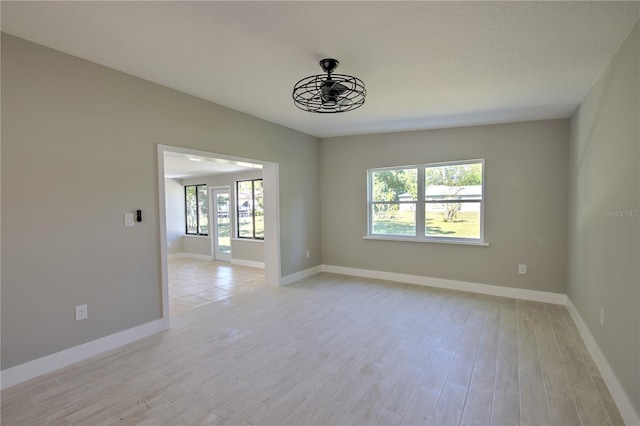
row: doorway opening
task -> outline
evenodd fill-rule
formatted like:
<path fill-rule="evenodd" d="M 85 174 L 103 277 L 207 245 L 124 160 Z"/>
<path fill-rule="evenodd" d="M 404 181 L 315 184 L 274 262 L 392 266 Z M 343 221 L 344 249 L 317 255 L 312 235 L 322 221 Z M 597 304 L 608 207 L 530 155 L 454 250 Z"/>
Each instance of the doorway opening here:
<path fill-rule="evenodd" d="M 227 291 L 237 291 L 239 287 L 227 288 L 240 273 L 259 274 L 267 285 L 280 285 L 280 251 L 278 179 L 278 164 L 263 161 L 171 146 L 158 145 L 157 151 L 158 157 L 159 206 L 162 276 L 163 315 L 167 329 L 171 313 L 169 285 L 170 278 L 176 277 L 175 268 L 201 268 L 200 272 L 215 269 L 214 275 L 222 278 L 214 282 L 215 288 L 206 288 L 198 283 L 188 283 L 189 288 L 201 291 L 200 297 L 219 297 Z M 239 220 L 246 221 L 246 206 L 238 210 L 238 197 L 236 184 L 247 179 L 260 180 L 264 191 L 252 212 L 264 226 L 264 234 L 256 238 L 248 238 L 240 229 Z M 169 266 L 173 268 L 170 277 Z"/>

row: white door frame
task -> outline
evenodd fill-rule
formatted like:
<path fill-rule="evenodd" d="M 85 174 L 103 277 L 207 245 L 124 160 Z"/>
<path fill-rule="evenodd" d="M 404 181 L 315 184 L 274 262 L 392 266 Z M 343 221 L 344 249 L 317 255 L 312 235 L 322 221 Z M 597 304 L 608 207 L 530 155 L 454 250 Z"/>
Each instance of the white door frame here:
<path fill-rule="evenodd" d="M 279 164 L 258 160 L 172 146 L 157 144 L 158 177 L 158 191 L 159 195 L 158 209 L 160 229 L 160 243 L 163 315 L 166 329 L 170 327 L 169 316 L 168 275 L 167 256 L 166 198 L 165 193 L 164 160 L 164 153 L 169 152 L 223 159 L 235 162 L 258 164 L 263 166 L 264 213 L 265 223 L 264 255 L 265 267 L 265 277 L 267 285 L 279 286 L 281 281 L 281 268 L 279 204 Z"/>
<path fill-rule="evenodd" d="M 232 254 L 231 249 L 229 253 L 220 253 L 217 249 L 218 228 L 217 211 L 217 204 L 215 196 L 215 191 L 224 191 L 229 194 L 229 209 L 228 216 L 229 214 L 230 238 L 230 242 L 232 237 L 234 228 L 232 219 L 233 217 L 231 209 L 231 186 L 211 186 L 209 189 L 209 213 L 210 211 L 209 222 L 214 224 L 210 235 L 211 239 L 211 260 L 218 260 L 230 262 Z M 214 221 L 211 221 L 212 217 Z"/>

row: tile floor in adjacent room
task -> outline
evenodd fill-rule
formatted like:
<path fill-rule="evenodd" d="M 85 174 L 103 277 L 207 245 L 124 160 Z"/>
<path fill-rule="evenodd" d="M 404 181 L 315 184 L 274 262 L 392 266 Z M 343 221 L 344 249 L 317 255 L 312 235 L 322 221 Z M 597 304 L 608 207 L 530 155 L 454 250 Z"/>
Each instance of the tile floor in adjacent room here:
<path fill-rule="evenodd" d="M 233 265 L 227 262 L 202 260 L 189 258 L 173 258 L 168 260 L 169 303 L 171 316 L 184 312 L 199 306 L 207 304 L 213 301 L 223 299 L 235 294 L 253 290 L 265 284 L 264 270 L 255 268 Z"/>
<path fill-rule="evenodd" d="M 169 330 L 2 391 L 2 425 L 70 424 L 75 425 L 139 424 L 152 425 L 218 424 L 293 425 L 418 425 L 607 425 L 624 423 L 567 310 L 561 306 L 323 273 L 286 287 L 257 286 L 254 290 L 237 293 L 176 315 Z"/>

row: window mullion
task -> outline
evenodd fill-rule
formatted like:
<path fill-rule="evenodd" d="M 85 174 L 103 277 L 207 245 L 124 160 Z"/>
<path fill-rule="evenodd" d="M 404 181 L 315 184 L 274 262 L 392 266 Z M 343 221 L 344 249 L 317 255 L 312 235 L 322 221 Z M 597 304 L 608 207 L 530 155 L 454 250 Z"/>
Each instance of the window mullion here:
<path fill-rule="evenodd" d="M 417 192 L 418 192 L 416 204 L 416 237 L 422 240 L 425 236 L 425 166 L 420 166 L 422 167 L 418 167 L 417 178 L 418 179 L 417 186 Z"/>
<path fill-rule="evenodd" d="M 185 210 L 185 234 L 189 234 L 188 217 L 189 217 L 188 213 L 188 186 L 185 186 L 184 189 Z"/>
<path fill-rule="evenodd" d="M 256 229 L 255 204 L 256 206 L 255 199 L 255 180 L 251 180 L 252 192 L 252 202 L 251 206 L 252 206 L 251 212 L 252 220 L 252 226 L 253 230 L 252 235 L 253 235 L 253 239 L 256 239 Z"/>

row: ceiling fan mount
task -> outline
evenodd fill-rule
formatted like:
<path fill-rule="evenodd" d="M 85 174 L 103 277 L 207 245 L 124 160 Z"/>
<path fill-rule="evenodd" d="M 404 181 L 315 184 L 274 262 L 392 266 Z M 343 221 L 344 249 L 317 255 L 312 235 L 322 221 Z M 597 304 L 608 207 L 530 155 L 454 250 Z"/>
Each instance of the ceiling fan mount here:
<path fill-rule="evenodd" d="M 329 58 L 324 58 L 326 59 L 322 59 L 319 63 L 323 71 L 330 74 L 331 73 L 338 67 L 339 63 L 339 61 L 335 59 Z"/>

